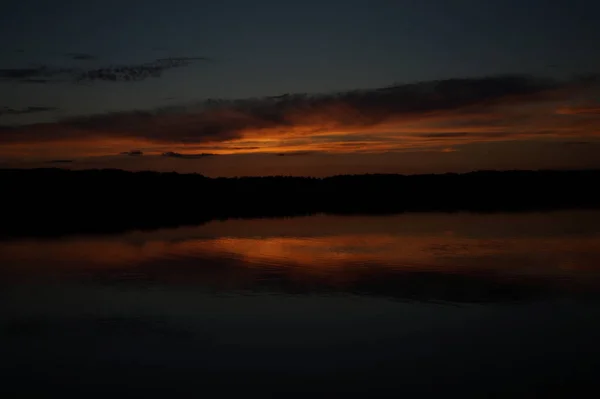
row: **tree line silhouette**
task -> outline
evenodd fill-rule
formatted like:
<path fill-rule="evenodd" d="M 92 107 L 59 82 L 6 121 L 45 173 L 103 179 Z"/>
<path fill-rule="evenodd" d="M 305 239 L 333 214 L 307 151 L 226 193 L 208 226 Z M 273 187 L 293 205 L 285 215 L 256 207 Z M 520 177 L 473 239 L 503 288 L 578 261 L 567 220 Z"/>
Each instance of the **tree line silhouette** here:
<path fill-rule="evenodd" d="M 0 169 L 5 217 L 0 227 L 0 235 L 4 237 L 28 235 L 55 235 L 80 232 L 113 232 L 136 228 L 142 229 L 197 224 L 213 219 L 290 216 L 320 213 L 343 214 L 383 214 L 413 211 L 479 211 L 483 212 L 548 210 L 555 209 L 596 208 L 600 206 L 600 192 L 594 185 L 600 178 L 600 170 L 556 171 L 479 171 L 461 174 L 452 173 L 411 175 L 385 174 L 344 175 L 323 178 L 276 176 L 260 177 L 211 178 L 198 174 L 185 174 L 144 171 L 132 172 L 114 169 L 71 170 L 55 168 L 37 169 Z"/>

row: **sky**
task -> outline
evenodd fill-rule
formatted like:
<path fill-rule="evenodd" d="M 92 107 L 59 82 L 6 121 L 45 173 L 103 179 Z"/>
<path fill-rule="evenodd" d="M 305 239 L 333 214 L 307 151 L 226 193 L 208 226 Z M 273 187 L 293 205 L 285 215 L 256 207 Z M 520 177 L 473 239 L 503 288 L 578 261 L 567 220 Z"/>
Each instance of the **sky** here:
<path fill-rule="evenodd" d="M 436 173 L 489 169 L 600 168 L 600 53 L 596 50 L 600 32 L 596 19 L 600 3 L 590 0 L 514 0 L 296 1 L 258 1 L 226 0 L 214 2 L 183 0 L 109 1 L 23 0 L 5 5 L 0 16 L 0 167 L 118 168 L 202 173 L 211 176 L 268 175 L 276 174 L 321 176 L 344 173 Z"/>

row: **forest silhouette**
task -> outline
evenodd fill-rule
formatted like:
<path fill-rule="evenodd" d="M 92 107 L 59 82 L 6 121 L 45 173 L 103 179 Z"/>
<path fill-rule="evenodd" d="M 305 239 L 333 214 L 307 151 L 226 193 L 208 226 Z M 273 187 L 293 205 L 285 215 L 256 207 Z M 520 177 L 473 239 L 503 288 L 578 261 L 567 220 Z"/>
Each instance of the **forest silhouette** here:
<path fill-rule="evenodd" d="M 74 170 L 55 168 L 38 169 L 0 169 L 5 217 L 0 228 L 0 236 L 7 238 L 21 236 L 54 236 L 72 233 L 108 233 L 136 229 L 148 229 L 198 224 L 216 219 L 255 217 L 280 217 L 316 214 L 384 214 L 431 211 L 446 212 L 467 211 L 482 212 L 519 211 L 537 211 L 559 209 L 596 208 L 600 206 L 600 193 L 594 185 L 600 178 L 600 170 L 480 171 L 461 174 L 456 173 L 411 175 L 387 174 L 343 175 L 322 178 L 277 176 L 261 177 L 211 178 L 198 174 L 185 174 L 143 171 L 133 172 L 114 169 Z"/>

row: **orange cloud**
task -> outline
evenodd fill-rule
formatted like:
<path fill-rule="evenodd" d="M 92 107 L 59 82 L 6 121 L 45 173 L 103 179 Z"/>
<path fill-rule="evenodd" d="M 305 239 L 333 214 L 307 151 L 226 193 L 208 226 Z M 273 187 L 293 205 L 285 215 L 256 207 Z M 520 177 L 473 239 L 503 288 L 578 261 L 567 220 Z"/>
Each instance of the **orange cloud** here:
<path fill-rule="evenodd" d="M 220 101 L 210 100 L 195 106 L 115 113 L 71 118 L 51 123 L 0 127 L 0 157 L 48 158 L 116 154 L 133 149 L 152 155 L 171 151 L 187 154 L 206 152 L 218 154 L 303 152 L 370 152 L 403 151 L 419 149 L 440 151 L 469 143 L 533 139 L 537 137 L 587 136 L 600 134 L 600 120 L 593 117 L 595 108 L 556 108 L 556 101 L 564 102 L 584 91 L 594 89 L 594 81 L 573 81 L 561 82 L 525 76 L 500 76 L 482 78 L 445 80 L 402 85 L 370 90 L 362 90 L 320 95 L 297 94 L 253 99 Z M 564 119 L 565 114 L 586 114 L 592 117 L 581 120 Z"/>
<path fill-rule="evenodd" d="M 563 107 L 556 110 L 556 114 L 567 115 L 600 115 L 600 107 L 596 106 L 588 106 L 590 107 L 582 106 L 578 107 L 575 106 L 571 107 Z"/>

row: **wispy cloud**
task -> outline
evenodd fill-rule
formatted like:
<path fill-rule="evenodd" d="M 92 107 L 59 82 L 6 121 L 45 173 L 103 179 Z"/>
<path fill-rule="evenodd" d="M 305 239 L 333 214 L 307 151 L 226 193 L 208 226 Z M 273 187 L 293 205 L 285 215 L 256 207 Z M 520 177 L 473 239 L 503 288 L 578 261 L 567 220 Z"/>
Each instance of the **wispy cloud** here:
<path fill-rule="evenodd" d="M 339 152 L 375 152 L 422 149 L 433 149 L 438 151 L 473 142 L 500 141 L 559 136 L 571 137 L 600 134 L 600 118 L 579 118 L 556 114 L 557 103 L 565 104 L 572 98 L 597 88 L 598 80 L 590 78 L 562 81 L 519 75 L 505 75 L 479 78 L 441 80 L 397 85 L 367 90 L 357 90 L 313 95 L 294 94 L 235 100 L 209 100 L 187 106 L 94 115 L 64 119 L 57 122 L 4 128 L 0 132 L 0 145 L 27 145 L 56 142 L 96 151 L 100 148 L 119 148 L 118 153 L 134 146 L 152 154 L 227 153 L 261 152 L 278 153 L 316 151 Z M 185 57 L 162 59 L 166 66 L 192 62 Z M 105 75 L 95 76 L 91 79 L 108 79 Z"/>
<path fill-rule="evenodd" d="M 143 152 L 139 150 L 132 150 L 130 151 L 125 151 L 120 153 L 120 155 L 137 156 L 142 156 L 143 154 Z"/>
<path fill-rule="evenodd" d="M 23 81 L 38 80 L 38 81 L 54 79 L 62 77 L 75 75 L 79 69 L 73 68 L 65 68 L 45 66 L 37 66 L 39 67 L 21 68 L 6 68 L 0 69 L 0 80 L 13 81 Z"/>
<path fill-rule="evenodd" d="M 594 144 L 593 142 L 587 141 L 567 141 L 563 142 L 563 145 L 570 146 L 585 146 Z"/>
<path fill-rule="evenodd" d="M 21 108 L 1 107 L 0 110 L 0 116 L 7 115 L 23 115 L 37 113 L 55 111 L 59 109 L 55 107 L 30 106 L 25 108 Z"/>
<path fill-rule="evenodd" d="M 556 110 L 557 113 L 563 115 L 600 115 L 600 106 L 574 106 L 572 107 L 562 107 Z"/>
<path fill-rule="evenodd" d="M 289 151 L 291 152 L 278 153 L 275 155 L 280 156 L 301 156 L 314 154 L 314 152 L 308 151 Z"/>
<path fill-rule="evenodd" d="M 84 61 L 95 60 L 97 57 L 91 54 L 85 53 L 65 53 L 64 56 L 77 61 Z"/>
<path fill-rule="evenodd" d="M 164 72 L 171 69 L 184 67 L 188 66 L 197 61 L 210 61 L 205 57 L 175 57 L 171 58 L 163 58 L 150 62 L 136 65 L 114 66 L 78 72 L 73 76 L 76 81 L 94 81 L 98 80 L 105 81 L 138 81 L 150 78 L 156 78 L 161 77 Z"/>
<path fill-rule="evenodd" d="M 162 156 L 167 157 L 175 158 L 190 159 L 198 159 L 213 156 L 217 154 L 208 153 L 188 154 L 184 154 L 176 152 L 169 151 L 161 154 Z"/>
<path fill-rule="evenodd" d="M 450 153 L 458 151 L 457 149 L 450 147 L 446 148 L 443 148 L 441 151 L 441 152 L 446 153 Z"/>
<path fill-rule="evenodd" d="M 139 64 L 117 65 L 112 65 L 100 68 L 93 68 L 89 69 L 78 67 L 54 67 L 46 65 L 28 68 L 8 68 L 0 69 L 0 80 L 32 83 L 71 82 L 94 81 L 139 81 L 151 78 L 161 77 L 163 73 L 169 70 L 189 66 L 198 61 L 212 61 L 207 57 L 170 57 L 157 59 L 153 61 Z M 70 53 L 66 55 L 76 60 L 90 60 L 95 58 L 89 54 Z"/>
<path fill-rule="evenodd" d="M 66 159 L 58 159 L 54 160 L 48 161 L 48 163 L 57 164 L 68 163 L 72 163 L 73 161 L 74 160 Z"/>

